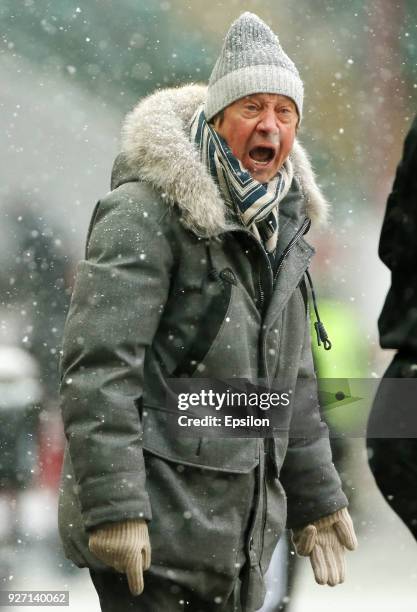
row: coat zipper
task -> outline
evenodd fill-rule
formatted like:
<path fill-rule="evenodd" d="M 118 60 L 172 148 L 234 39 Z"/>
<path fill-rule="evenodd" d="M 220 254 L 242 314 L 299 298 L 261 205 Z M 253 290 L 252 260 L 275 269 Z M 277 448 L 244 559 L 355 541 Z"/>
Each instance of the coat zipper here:
<path fill-rule="evenodd" d="M 258 251 L 263 254 L 260 256 L 263 257 L 267 267 L 270 273 L 271 278 L 273 278 L 273 271 L 267 254 L 265 250 L 256 237 L 250 231 L 242 228 L 230 230 L 233 232 L 242 232 L 248 236 L 256 244 L 256 248 L 260 250 Z M 261 278 L 261 273 L 258 277 L 258 282 L 260 311 L 262 312 L 265 300 L 265 293 L 262 287 Z"/>
<path fill-rule="evenodd" d="M 274 287 L 279 273 L 285 261 L 285 260 L 300 238 L 303 235 L 308 231 L 311 225 L 311 218 L 306 217 L 304 221 L 299 229 L 294 235 L 283 252 L 279 260 L 276 271 L 273 278 L 273 285 Z M 265 370 L 267 379 L 269 385 L 270 378 L 267 366 L 267 360 L 264 353 L 263 358 L 265 365 Z"/>
<path fill-rule="evenodd" d="M 283 265 L 285 260 L 298 241 L 300 237 L 306 233 L 309 229 L 311 225 L 311 219 L 307 217 L 304 221 L 302 225 L 290 241 L 286 248 L 284 250 L 279 260 L 275 274 L 273 280 L 274 286 L 278 276 L 278 275 Z"/>
<path fill-rule="evenodd" d="M 284 250 L 279 260 L 275 274 L 274 274 L 267 255 L 265 251 L 254 235 L 250 231 L 243 228 L 234 231 L 240 231 L 250 236 L 250 238 L 256 242 L 257 248 L 261 249 L 262 255 L 266 261 L 267 265 L 272 277 L 272 291 L 280 271 L 287 257 L 296 244 L 300 237 L 308 231 L 311 225 L 311 218 L 306 217 L 298 231 L 297 231 Z M 260 310 L 263 311 L 265 299 L 263 288 L 262 287 L 261 278 L 259 275 L 258 279 L 258 283 L 260 298 Z M 269 376 L 266 369 L 267 378 L 269 381 Z M 265 365 L 267 364 L 264 356 Z"/>
<path fill-rule="evenodd" d="M 261 282 L 260 275 L 258 278 L 258 282 L 260 297 L 260 309 L 261 313 L 263 311 L 264 301 L 264 291 L 263 291 Z"/>
<path fill-rule="evenodd" d="M 244 228 L 237 228 L 230 231 L 235 232 L 242 232 L 250 237 L 250 239 L 256 243 L 256 247 L 261 251 L 267 266 L 270 272 L 273 281 L 272 286 L 275 284 L 278 274 L 280 271 L 286 258 L 294 247 L 299 238 L 307 232 L 311 225 L 311 218 L 306 217 L 302 225 L 290 241 L 286 248 L 284 250 L 280 258 L 275 275 L 274 274 L 268 257 L 263 247 L 252 233 L 248 230 Z M 260 275 L 258 278 L 258 285 L 260 297 L 260 302 L 261 312 L 263 309 L 265 296 L 261 281 Z"/>
<path fill-rule="evenodd" d="M 314 309 L 316 317 L 316 321 L 314 325 L 317 337 L 318 347 L 323 343 L 324 348 L 326 351 L 331 349 L 332 345 L 323 323 L 320 318 L 317 305 L 316 297 L 311 277 L 308 268 L 305 273 L 311 288 Z M 311 225 L 311 218 L 306 217 L 302 225 L 293 237 L 281 255 L 273 281 L 273 285 L 275 285 L 276 280 L 286 258 L 295 245 L 299 238 L 307 232 Z"/>

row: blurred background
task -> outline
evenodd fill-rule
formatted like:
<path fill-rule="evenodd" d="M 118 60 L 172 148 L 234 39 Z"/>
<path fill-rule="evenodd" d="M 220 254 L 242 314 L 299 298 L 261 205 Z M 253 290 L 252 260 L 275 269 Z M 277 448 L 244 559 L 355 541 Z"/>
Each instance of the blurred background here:
<path fill-rule="evenodd" d="M 389 283 L 389 275 L 376 254 L 386 201 L 407 132 L 417 108 L 417 3 L 413 0 L 307 0 L 270 2 L 259 0 L 218 2 L 163 0 L 88 0 L 82 3 L 71 0 L 0 0 L 0 120 L 1 126 L 0 211 L 0 589 L 70 589 L 70 610 L 98 612 L 98 601 L 85 570 L 80 571 L 63 558 L 56 531 L 56 501 L 63 442 L 57 395 L 60 342 L 77 261 L 82 258 L 89 217 L 97 200 L 109 190 L 112 162 L 118 151 L 121 121 L 139 98 L 159 88 L 207 80 L 230 22 L 246 9 L 255 12 L 278 33 L 282 45 L 298 67 L 305 84 L 305 115 L 299 137 L 309 152 L 321 186 L 332 205 L 331 227 L 309 238 L 319 250 L 312 269 L 320 300 L 321 312 L 330 336 L 338 339 L 330 353 L 316 357 L 322 377 L 380 378 L 392 356 L 378 346 L 377 321 Z M 284 548 L 276 558 L 265 612 L 287 607 L 291 612 L 343 610 L 416 610 L 417 556 L 414 539 L 382 498 L 367 467 L 365 441 L 356 438 L 335 453 L 351 503 L 361 548 L 348 558 L 348 583 L 335 589 L 315 586 L 307 560 L 292 563 L 292 550 Z M 287 590 L 286 560 L 291 559 L 290 586 Z M 278 607 L 279 594 L 286 596 Z"/>

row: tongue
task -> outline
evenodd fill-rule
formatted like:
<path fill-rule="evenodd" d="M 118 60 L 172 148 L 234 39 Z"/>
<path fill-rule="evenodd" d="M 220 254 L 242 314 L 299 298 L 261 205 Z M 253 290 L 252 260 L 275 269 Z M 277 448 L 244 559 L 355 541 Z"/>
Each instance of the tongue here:
<path fill-rule="evenodd" d="M 271 150 L 267 148 L 261 147 L 255 147 L 255 148 L 251 150 L 249 154 L 251 158 L 255 160 L 255 161 L 264 162 L 269 161 L 271 158 Z"/>

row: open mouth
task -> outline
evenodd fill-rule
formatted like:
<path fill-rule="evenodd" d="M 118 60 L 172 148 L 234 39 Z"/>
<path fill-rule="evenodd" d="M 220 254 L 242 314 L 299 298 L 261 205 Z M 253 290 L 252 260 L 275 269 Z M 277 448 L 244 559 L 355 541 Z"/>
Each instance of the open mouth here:
<path fill-rule="evenodd" d="M 273 147 L 261 146 L 257 146 L 252 148 L 249 152 L 250 158 L 259 164 L 263 164 L 266 165 L 274 159 L 275 155 L 275 150 Z"/>

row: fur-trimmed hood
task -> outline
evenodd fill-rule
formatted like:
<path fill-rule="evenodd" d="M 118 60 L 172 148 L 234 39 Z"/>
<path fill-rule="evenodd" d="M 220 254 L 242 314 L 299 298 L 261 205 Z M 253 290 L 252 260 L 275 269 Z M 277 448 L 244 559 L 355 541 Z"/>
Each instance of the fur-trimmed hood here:
<path fill-rule="evenodd" d="M 207 236 L 214 235 L 226 230 L 229 226 L 227 208 L 214 181 L 206 168 L 200 161 L 197 150 L 188 138 L 187 130 L 195 110 L 205 100 L 207 88 L 202 85 L 189 85 L 181 87 L 162 90 L 140 100 L 134 109 L 127 115 L 123 125 L 121 155 L 125 171 L 149 183 L 160 192 L 169 203 L 178 203 L 184 225 L 197 234 Z M 305 198 L 306 214 L 315 222 L 321 224 L 326 223 L 328 212 L 328 205 L 316 183 L 313 171 L 307 155 L 300 143 L 296 139 L 290 156 L 293 163 L 295 177 L 298 181 Z"/>

